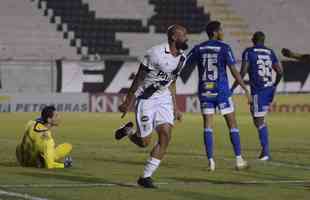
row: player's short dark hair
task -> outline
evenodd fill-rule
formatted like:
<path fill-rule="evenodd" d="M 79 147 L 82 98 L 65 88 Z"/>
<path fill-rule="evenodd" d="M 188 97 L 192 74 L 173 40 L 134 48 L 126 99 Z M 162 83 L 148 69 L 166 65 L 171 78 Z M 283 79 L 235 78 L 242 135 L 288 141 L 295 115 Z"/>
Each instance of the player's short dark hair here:
<path fill-rule="evenodd" d="M 47 106 L 42 109 L 41 114 L 41 119 L 46 123 L 48 118 L 49 118 L 53 117 L 54 113 L 56 110 L 55 106 L 51 105 L 52 106 Z"/>
<path fill-rule="evenodd" d="M 214 32 L 219 31 L 221 27 L 221 23 L 218 21 L 211 21 L 207 24 L 206 28 L 206 32 L 209 38 L 212 38 L 214 36 Z"/>
<path fill-rule="evenodd" d="M 265 41 L 265 35 L 262 31 L 258 31 L 254 33 L 252 38 L 252 42 L 255 44 L 260 43 L 264 43 Z"/>

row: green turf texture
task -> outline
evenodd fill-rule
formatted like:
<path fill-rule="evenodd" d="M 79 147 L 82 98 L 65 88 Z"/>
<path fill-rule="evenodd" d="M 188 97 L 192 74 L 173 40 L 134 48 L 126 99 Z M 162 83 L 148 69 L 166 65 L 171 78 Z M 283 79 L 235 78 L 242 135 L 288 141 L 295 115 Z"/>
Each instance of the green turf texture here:
<path fill-rule="evenodd" d="M 70 169 L 56 170 L 50 170 L 18 167 L 15 160 L 15 147 L 21 137 L 25 123 L 30 119 L 34 119 L 39 113 L 0 113 L 0 190 L 15 192 L 56 200 L 64 199 L 69 200 L 103 200 L 145 200 L 206 200 L 257 200 L 310 199 L 310 113 L 272 113 L 267 117 L 270 133 L 271 149 L 273 161 L 269 163 L 262 163 L 256 160 L 259 153 L 259 145 L 258 136 L 255 130 L 245 103 L 243 99 L 237 103 L 237 118 L 241 134 L 242 147 L 244 156 L 249 162 L 251 166 L 247 171 L 235 171 L 233 153 L 229 138 L 229 133 L 221 115 L 214 118 L 216 172 L 207 172 L 207 160 L 205 156 L 203 144 L 202 123 L 200 114 L 185 114 L 182 123 L 176 123 L 168 153 L 154 177 L 155 181 L 162 184 L 155 190 L 148 190 L 136 186 L 132 186 L 140 175 L 151 148 L 142 149 L 135 146 L 126 139 L 119 141 L 114 140 L 113 130 L 129 119 L 133 120 L 135 115 L 131 114 L 120 120 L 120 113 L 61 113 L 62 119 L 62 124 L 54 130 L 56 143 L 69 142 L 73 144 L 72 156 L 74 160 L 74 167 Z M 56 186 L 58 184 L 80 184 L 83 183 L 89 184 L 102 183 L 114 183 L 114 186 L 82 187 L 78 188 L 70 187 L 35 188 L 31 187 L 21 188 L 13 187 L 18 184 L 48 184 Z M 278 103 L 310 103 L 310 95 L 300 95 L 296 96 L 281 96 L 277 98 Z M 22 199 L 17 198 L 0 195 L 0 199 Z M 258 184 L 244 184 L 248 181 L 260 182 Z M 298 181 L 305 181 L 296 183 L 280 181 Z M 154 144 L 157 137 L 153 132 Z M 266 184 L 262 181 L 272 181 Z"/>

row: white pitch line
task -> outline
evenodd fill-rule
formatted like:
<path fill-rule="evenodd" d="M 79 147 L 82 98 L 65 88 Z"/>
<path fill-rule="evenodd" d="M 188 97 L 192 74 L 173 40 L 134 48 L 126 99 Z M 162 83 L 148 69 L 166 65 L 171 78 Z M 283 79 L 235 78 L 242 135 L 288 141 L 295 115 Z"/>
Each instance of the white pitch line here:
<path fill-rule="evenodd" d="M 269 163 L 276 166 L 280 166 L 289 167 L 301 169 L 306 170 L 310 170 L 310 167 L 300 165 L 296 164 L 287 164 L 279 162 L 274 161 L 270 161 L 267 163 Z"/>
<path fill-rule="evenodd" d="M 293 168 L 305 170 L 310 170 L 310 167 L 296 164 L 288 164 L 280 162 L 274 161 L 270 160 L 272 161 L 267 161 L 253 160 L 249 160 L 250 164 L 252 162 L 257 163 L 276 166 L 281 166 L 289 168 Z M 228 161 L 235 161 L 234 159 L 230 159 L 224 158 L 221 160 Z"/>
<path fill-rule="evenodd" d="M 0 195 L 8 196 L 12 197 L 16 197 L 21 198 L 28 200 L 47 200 L 49 199 L 37 197 L 26 194 L 18 193 L 14 192 L 10 192 L 2 190 L 0 190 Z"/>
<path fill-rule="evenodd" d="M 137 187 L 137 184 L 133 183 L 84 183 L 68 184 L 62 183 L 64 184 L 27 184 L 5 185 L 0 185 L 0 188 L 78 188 L 97 187 L 111 187 L 120 186 Z M 227 184 L 231 185 L 232 184 L 242 184 L 246 185 L 257 184 L 296 184 L 301 183 L 306 184 L 310 184 L 310 180 L 263 180 L 241 181 L 233 181 L 227 180 Z M 218 183 L 214 183 L 210 181 L 206 180 L 207 181 L 203 181 L 195 182 L 191 181 L 185 182 L 187 181 L 165 182 L 155 182 L 156 185 L 191 185 L 198 184 L 200 185 L 205 183 L 206 184 L 212 184 L 216 185 Z M 219 184 L 225 184 L 225 181 L 224 181 Z M 37 200 L 41 200 L 43 199 L 39 199 Z"/>
<path fill-rule="evenodd" d="M 77 183 L 75 184 L 25 184 L 7 185 L 0 185 L 0 188 L 73 188 L 82 187 L 80 188 L 87 187 L 105 187 L 122 185 L 131 186 L 136 186 L 136 184 L 130 183 Z"/>
<path fill-rule="evenodd" d="M 310 185 L 310 180 L 273 180 L 275 181 L 271 180 L 263 180 L 261 181 L 247 181 L 241 182 L 239 183 L 250 184 L 272 184 L 287 183 L 309 183 Z"/>

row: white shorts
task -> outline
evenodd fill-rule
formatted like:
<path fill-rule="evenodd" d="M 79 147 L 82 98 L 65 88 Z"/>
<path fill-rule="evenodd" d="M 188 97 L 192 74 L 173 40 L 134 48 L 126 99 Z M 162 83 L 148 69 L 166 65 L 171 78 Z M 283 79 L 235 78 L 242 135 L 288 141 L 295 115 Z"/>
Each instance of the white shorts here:
<path fill-rule="evenodd" d="M 171 96 L 165 96 L 163 97 L 151 99 L 141 99 L 137 100 L 135 113 L 136 115 L 136 122 L 138 130 L 139 136 L 143 138 L 149 136 L 152 132 L 158 125 L 165 124 L 169 124 L 173 125 L 174 123 L 174 113 L 173 104 Z"/>

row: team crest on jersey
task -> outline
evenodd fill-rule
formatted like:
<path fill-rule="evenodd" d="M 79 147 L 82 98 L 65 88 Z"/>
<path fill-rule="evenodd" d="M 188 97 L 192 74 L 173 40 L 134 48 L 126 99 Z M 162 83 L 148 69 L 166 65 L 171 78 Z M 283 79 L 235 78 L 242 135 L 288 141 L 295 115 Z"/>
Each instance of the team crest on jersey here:
<path fill-rule="evenodd" d="M 149 121 L 149 117 L 147 116 L 142 116 L 141 119 L 142 122 L 145 122 Z"/>

